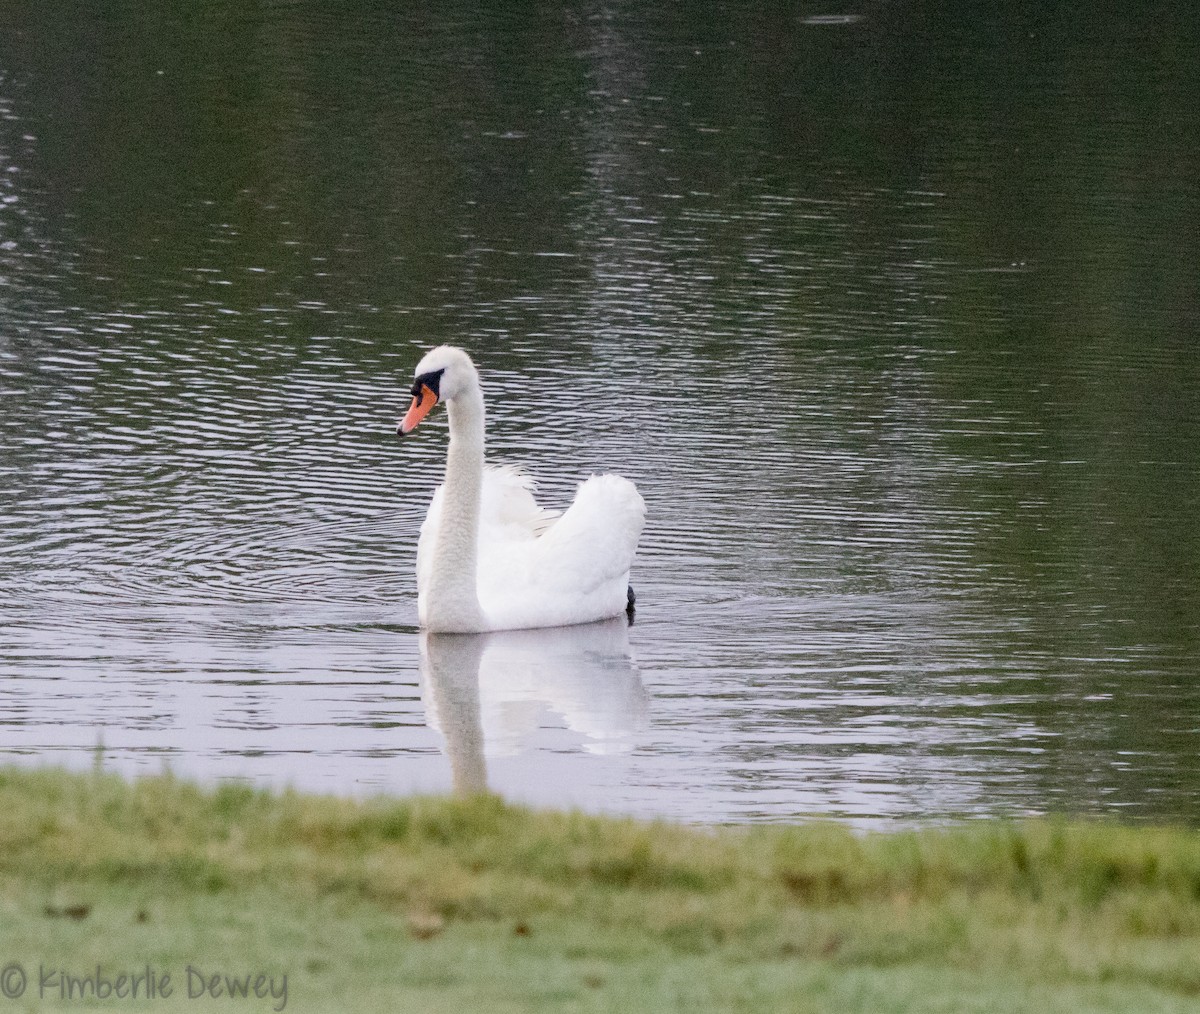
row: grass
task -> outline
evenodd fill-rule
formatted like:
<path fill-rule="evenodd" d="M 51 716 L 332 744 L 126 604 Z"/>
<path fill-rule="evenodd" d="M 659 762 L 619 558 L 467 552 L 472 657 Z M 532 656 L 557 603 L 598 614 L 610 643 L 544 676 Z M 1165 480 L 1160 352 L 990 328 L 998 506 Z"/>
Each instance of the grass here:
<path fill-rule="evenodd" d="M 4 966 L 19 964 L 27 983 L 20 999 L 0 1001 L 4 1009 L 276 1010 L 285 973 L 288 1011 L 779 1011 L 804 1012 L 1194 1011 L 1200 1008 L 1200 831 L 1053 821 L 981 822 L 951 829 L 857 835 L 834 823 L 707 830 L 513 807 L 493 797 L 354 801 L 226 786 L 209 791 L 167 777 L 128 783 L 110 776 L 0 768 L 0 989 L 16 981 Z M 112 984 L 120 973 L 172 974 L 170 998 L 63 999 L 62 976 L 96 975 Z M 274 975 L 276 996 L 188 998 L 188 965 L 207 976 Z"/>

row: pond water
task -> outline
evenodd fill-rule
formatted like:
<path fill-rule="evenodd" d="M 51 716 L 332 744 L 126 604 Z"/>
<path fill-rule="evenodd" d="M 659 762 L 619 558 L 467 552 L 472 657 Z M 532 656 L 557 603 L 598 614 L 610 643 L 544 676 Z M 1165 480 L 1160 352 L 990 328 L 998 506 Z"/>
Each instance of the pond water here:
<path fill-rule="evenodd" d="M 1200 75 L 1195 14 L 1143 20 L 1016 7 L 923 18 L 889 6 L 717 5 L 691 15 L 630 2 L 495 6 L 464 0 L 409 14 L 383 3 L 140 4 L 131 1 L 58 19 L 43 5 L 19 2 L 0 9 L 0 761 L 258 782 L 355 795 L 488 787 L 516 800 L 707 822 L 834 816 L 864 825 L 1059 811 L 1200 824 Z M 484 375 L 491 457 L 527 464 L 548 503 L 561 506 L 589 473 L 616 470 L 639 484 L 649 513 L 633 577 L 636 622 L 461 639 L 418 634 L 413 570 L 417 531 L 445 461 L 444 414 L 402 444 L 393 433 L 422 350 L 447 341 L 470 349 Z"/>

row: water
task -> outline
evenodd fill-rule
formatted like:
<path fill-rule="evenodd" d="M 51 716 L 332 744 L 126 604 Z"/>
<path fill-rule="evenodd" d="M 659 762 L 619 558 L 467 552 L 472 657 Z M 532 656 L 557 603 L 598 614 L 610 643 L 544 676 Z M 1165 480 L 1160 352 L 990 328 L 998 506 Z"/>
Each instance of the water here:
<path fill-rule="evenodd" d="M 0 10 L 0 759 L 232 779 L 352 794 L 489 786 L 517 800 L 710 822 L 837 815 L 864 825 L 1054 811 L 1200 823 L 1200 256 L 1200 92 L 1195 18 L 1079 20 L 1040 10 L 919 18 L 883 7 L 714 8 L 701 17 L 616 2 L 497 10 L 465 1 L 412 15 L 365 1 L 333 14 L 312 3 L 116 5 L 60 22 L 36 4 Z M 492 457 L 525 463 L 558 506 L 591 471 L 616 470 L 639 484 L 650 513 L 635 569 L 636 624 L 449 641 L 417 634 L 413 567 L 417 530 L 445 457 L 444 415 L 401 444 L 392 433 L 422 349 L 447 340 L 470 348 L 484 373 Z"/>

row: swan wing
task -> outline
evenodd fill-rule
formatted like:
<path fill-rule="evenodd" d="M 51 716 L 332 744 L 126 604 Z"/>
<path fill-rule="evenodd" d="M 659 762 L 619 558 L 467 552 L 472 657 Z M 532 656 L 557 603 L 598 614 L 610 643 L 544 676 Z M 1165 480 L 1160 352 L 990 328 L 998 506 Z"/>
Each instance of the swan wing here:
<path fill-rule="evenodd" d="M 632 482 L 618 475 L 592 476 L 579 486 L 576 497 L 568 509 L 539 542 L 539 562 L 544 583 L 560 592 L 588 592 L 615 579 L 622 579 L 621 595 L 624 600 L 628 575 L 644 523 L 645 509 L 643 499 Z"/>
<path fill-rule="evenodd" d="M 478 582 L 480 603 L 492 629 L 561 625 L 588 622 L 621 613 L 625 607 L 629 572 L 644 521 L 644 502 L 633 484 L 618 475 L 592 476 L 580 486 L 573 504 L 547 529 L 536 538 L 512 539 L 495 537 L 495 533 L 481 531 Z"/>
<path fill-rule="evenodd" d="M 484 468 L 481 495 L 480 532 L 481 551 L 489 544 L 527 541 L 541 535 L 553 525 L 562 512 L 539 507 L 533 495 L 537 483 L 518 466 L 506 464 Z M 419 534 L 416 566 L 418 591 L 428 587 L 431 578 L 432 562 L 444 501 L 444 485 L 439 485 L 435 490 Z"/>
<path fill-rule="evenodd" d="M 484 471 L 481 499 L 481 541 L 488 539 L 487 529 L 499 529 L 509 538 L 532 538 L 541 534 L 551 526 L 561 513 L 540 507 L 533 496 L 537 484 L 525 471 L 514 465 L 505 464 L 487 467 Z"/>

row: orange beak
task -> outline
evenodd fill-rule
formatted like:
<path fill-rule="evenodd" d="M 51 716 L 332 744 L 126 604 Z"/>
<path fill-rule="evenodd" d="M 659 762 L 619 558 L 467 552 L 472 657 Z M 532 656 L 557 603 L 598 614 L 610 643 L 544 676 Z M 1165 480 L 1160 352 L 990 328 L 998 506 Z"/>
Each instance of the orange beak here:
<path fill-rule="evenodd" d="M 438 397 L 428 385 L 422 385 L 418 394 L 414 396 L 409 409 L 397 428 L 397 433 L 402 436 L 409 434 L 437 403 Z"/>

